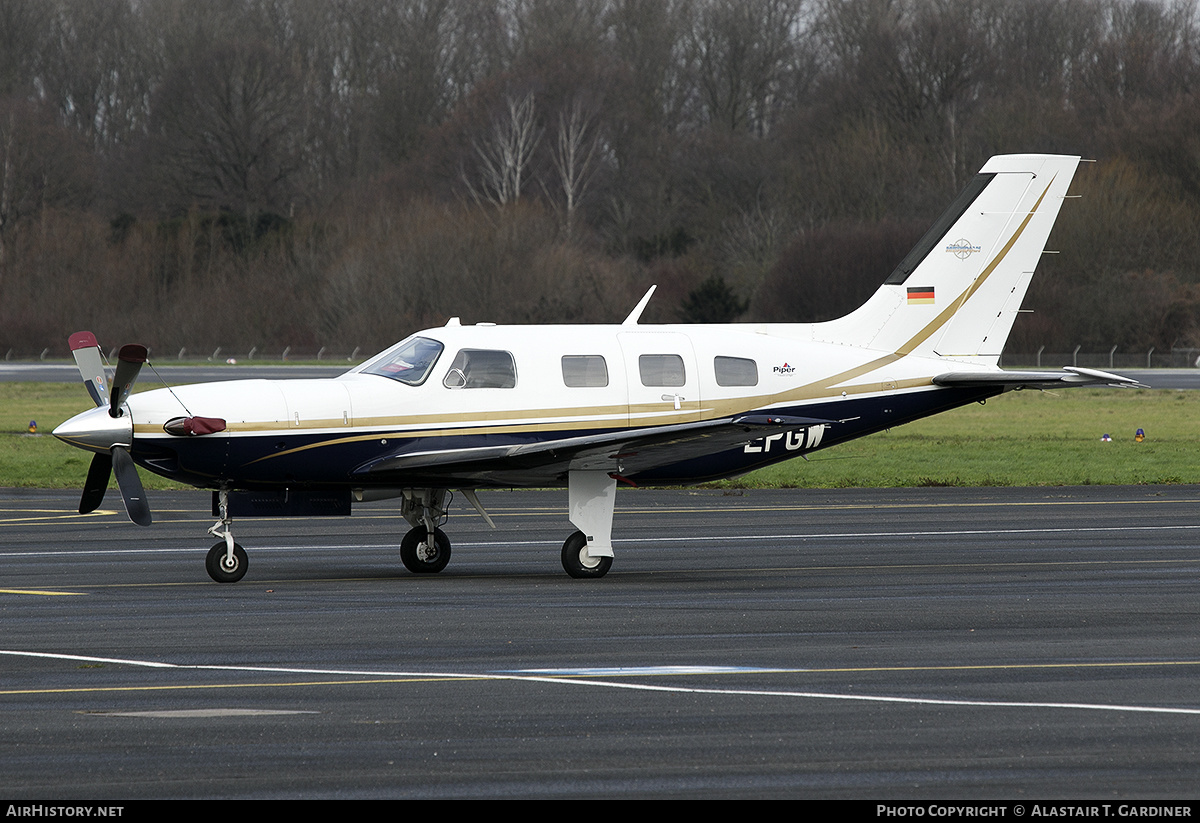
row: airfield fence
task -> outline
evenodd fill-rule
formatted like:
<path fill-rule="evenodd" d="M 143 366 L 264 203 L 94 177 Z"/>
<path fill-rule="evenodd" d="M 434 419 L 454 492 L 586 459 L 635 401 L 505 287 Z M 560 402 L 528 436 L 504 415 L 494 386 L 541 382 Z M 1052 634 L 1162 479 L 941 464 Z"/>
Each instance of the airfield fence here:
<path fill-rule="evenodd" d="M 182 363 L 225 362 L 231 359 L 238 361 L 299 362 L 327 362 L 333 365 L 343 363 L 359 363 L 378 352 L 374 349 L 345 346 L 313 347 L 276 346 L 254 347 L 248 350 L 220 347 L 213 349 L 182 349 L 168 353 L 151 349 L 149 355 L 152 362 L 165 364 Z M 47 347 L 39 351 L 9 348 L 3 358 L 4 361 L 15 362 L 72 360 L 68 347 Z M 110 363 L 115 363 L 119 347 L 112 347 L 104 352 Z"/>
<path fill-rule="evenodd" d="M 1041 349 L 1033 352 L 1005 352 L 1001 358 L 1001 365 L 1008 368 L 1057 368 L 1066 365 L 1103 369 L 1140 368 L 1200 368 L 1200 348 L 1151 349 L 1141 352 L 1120 351 L 1116 346 L 1107 351 L 1083 351 L 1081 347 L 1071 351 Z M 373 349 L 338 344 L 324 347 L 262 346 L 247 350 L 219 347 L 214 350 L 181 349 L 170 353 L 150 351 L 151 360 L 158 363 L 179 362 L 189 363 L 238 361 L 301 362 L 327 362 L 332 365 L 342 363 L 356 364 L 377 352 Z M 70 351 L 64 346 L 39 350 L 25 350 L 9 348 L 3 357 L 4 361 L 15 362 L 71 360 Z M 117 346 L 107 353 L 110 362 L 115 362 Z"/>
<path fill-rule="evenodd" d="M 1106 352 L 1085 352 L 1078 348 L 1072 351 L 1053 351 L 1042 349 L 1035 352 L 1004 352 L 999 363 L 1004 367 L 1058 368 L 1062 366 L 1076 366 L 1101 369 L 1164 368 L 1196 368 L 1200 359 L 1200 348 L 1175 348 L 1160 351 L 1154 348 L 1141 352 L 1122 352 L 1116 346 Z"/>

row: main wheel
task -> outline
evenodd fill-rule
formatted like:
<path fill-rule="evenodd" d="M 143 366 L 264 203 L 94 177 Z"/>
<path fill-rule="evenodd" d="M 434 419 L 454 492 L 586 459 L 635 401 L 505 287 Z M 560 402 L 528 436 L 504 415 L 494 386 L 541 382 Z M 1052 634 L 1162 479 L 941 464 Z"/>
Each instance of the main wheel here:
<path fill-rule="evenodd" d="M 444 569 L 449 561 L 451 553 L 451 544 L 446 535 L 439 528 L 434 531 L 434 547 L 432 551 L 426 544 L 427 530 L 423 525 L 411 529 L 402 540 L 400 551 L 402 561 L 407 569 L 414 573 L 437 573 Z"/>
<path fill-rule="evenodd" d="M 239 581 L 245 575 L 248 565 L 248 560 L 245 550 L 238 544 L 234 543 L 232 563 L 227 563 L 227 544 L 223 541 L 214 545 L 210 550 L 206 559 L 206 569 L 211 578 L 218 583 L 231 583 Z"/>
<path fill-rule="evenodd" d="M 599 578 L 604 576 L 612 566 L 612 557 L 593 557 L 588 553 L 586 536 L 580 531 L 575 531 L 564 543 L 561 556 L 563 568 L 570 577 L 578 579 L 585 578 Z"/>

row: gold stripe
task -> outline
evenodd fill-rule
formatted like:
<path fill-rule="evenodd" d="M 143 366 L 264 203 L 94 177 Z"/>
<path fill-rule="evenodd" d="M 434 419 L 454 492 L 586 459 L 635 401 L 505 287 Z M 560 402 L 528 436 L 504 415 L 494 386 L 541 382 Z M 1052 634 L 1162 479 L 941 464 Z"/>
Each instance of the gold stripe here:
<path fill-rule="evenodd" d="M 630 407 L 626 405 L 610 405 L 608 406 L 570 407 L 539 409 L 523 409 L 489 412 L 485 418 L 478 412 L 454 412 L 384 417 L 354 417 L 353 428 L 415 426 L 425 424 L 475 423 L 482 419 L 491 420 L 515 420 L 526 418 L 567 417 L 585 415 L 598 418 L 605 416 L 624 418 L 629 414 Z M 288 420 L 279 420 L 268 422 L 227 422 L 226 431 L 239 433 L 266 432 L 285 433 L 312 429 L 347 428 L 342 418 L 303 420 L 299 426 Z M 133 426 L 136 434 L 157 434 L 162 432 L 161 425 L 144 423 Z M 699 404 L 693 401 L 685 404 L 698 408 Z"/>

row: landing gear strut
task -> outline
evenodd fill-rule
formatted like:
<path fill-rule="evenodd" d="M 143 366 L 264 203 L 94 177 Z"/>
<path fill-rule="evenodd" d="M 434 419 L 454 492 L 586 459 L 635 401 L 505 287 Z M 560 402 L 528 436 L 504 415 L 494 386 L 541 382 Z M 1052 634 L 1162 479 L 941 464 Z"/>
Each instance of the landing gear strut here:
<path fill-rule="evenodd" d="M 593 579 L 603 577 L 613 565 L 613 551 L 611 538 L 616 482 L 615 476 L 606 471 L 588 470 L 574 470 L 569 472 L 568 479 L 570 520 L 579 530 L 569 536 L 563 546 L 561 557 L 563 568 L 570 577 L 580 579 Z"/>
<path fill-rule="evenodd" d="M 218 492 L 218 503 L 220 520 L 209 529 L 209 533 L 222 540 L 213 546 L 208 553 L 206 560 L 206 569 L 210 577 L 218 583 L 231 583 L 239 581 L 246 573 L 248 566 L 248 558 L 243 548 L 235 542 L 231 531 L 232 519 L 228 514 L 228 491 L 223 489 Z"/>
<path fill-rule="evenodd" d="M 407 569 L 416 574 L 436 573 L 442 571 L 448 563 L 451 555 L 451 545 L 449 539 L 436 525 L 446 517 L 445 503 L 447 491 L 443 489 L 405 489 L 400 512 L 413 527 L 403 538 L 400 549 L 401 559 Z"/>

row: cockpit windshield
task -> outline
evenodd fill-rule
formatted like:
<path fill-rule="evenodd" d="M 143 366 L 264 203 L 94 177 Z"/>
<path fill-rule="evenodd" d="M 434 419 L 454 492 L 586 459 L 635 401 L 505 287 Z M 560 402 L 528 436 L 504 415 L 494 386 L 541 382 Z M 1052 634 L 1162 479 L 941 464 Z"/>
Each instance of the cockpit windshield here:
<path fill-rule="evenodd" d="M 380 358 L 363 369 L 363 373 L 379 375 L 413 386 L 419 385 L 424 382 L 443 350 L 443 345 L 438 341 L 421 337 L 413 337 L 402 344 L 388 355 Z"/>

